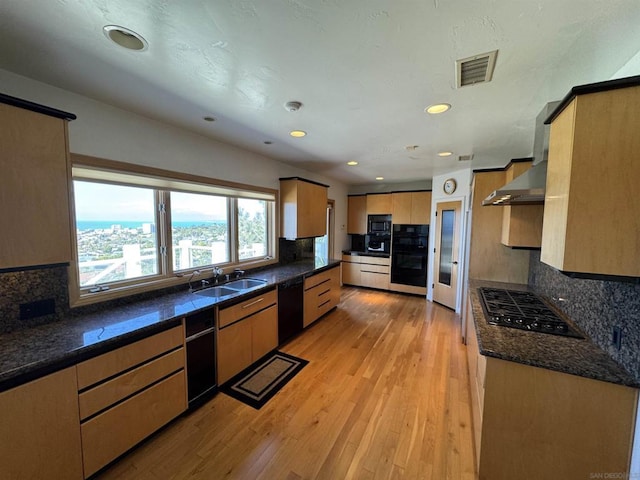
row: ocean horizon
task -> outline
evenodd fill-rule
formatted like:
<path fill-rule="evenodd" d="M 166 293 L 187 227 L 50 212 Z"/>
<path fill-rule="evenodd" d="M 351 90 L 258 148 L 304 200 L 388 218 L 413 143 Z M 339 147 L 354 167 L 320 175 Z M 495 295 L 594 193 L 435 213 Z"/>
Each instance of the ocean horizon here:
<path fill-rule="evenodd" d="M 118 225 L 122 228 L 141 228 L 146 223 L 154 223 L 151 221 L 96 221 L 89 220 L 85 221 L 77 221 L 76 224 L 77 230 L 86 230 L 109 229 L 114 225 Z M 185 227 L 204 226 L 218 224 L 223 224 L 226 222 L 220 221 L 175 221 L 177 222 L 172 222 L 175 227 Z"/>

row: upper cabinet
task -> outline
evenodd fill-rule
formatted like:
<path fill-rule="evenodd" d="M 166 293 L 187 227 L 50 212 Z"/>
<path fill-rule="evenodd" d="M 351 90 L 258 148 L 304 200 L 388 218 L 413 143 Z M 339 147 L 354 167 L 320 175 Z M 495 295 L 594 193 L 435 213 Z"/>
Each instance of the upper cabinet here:
<path fill-rule="evenodd" d="M 367 208 L 366 209 L 368 215 L 379 214 L 391 214 L 392 210 L 392 201 L 390 193 L 385 193 L 383 194 L 368 194 L 366 204 Z"/>
<path fill-rule="evenodd" d="M 74 115 L 0 94 L 0 175 L 2 182 L 0 193 L 0 227 L 3 233 L 0 237 L 0 269 L 64 263 L 69 263 L 72 257 L 70 212 L 69 203 L 70 167 L 68 149 L 67 120 L 76 119 Z"/>
<path fill-rule="evenodd" d="M 359 234 L 363 235 L 367 233 L 367 195 L 356 195 L 354 196 L 348 196 L 348 211 L 347 234 Z"/>
<path fill-rule="evenodd" d="M 432 192 L 428 191 L 417 191 L 415 192 L 395 192 L 391 194 L 392 198 L 392 220 L 394 224 L 430 224 Z"/>
<path fill-rule="evenodd" d="M 595 274 L 640 277 L 640 263 L 638 256 L 640 245 L 640 202 L 637 197 L 638 180 L 640 176 L 640 164 L 638 157 L 640 146 L 640 76 L 617 80 L 574 88 L 552 115 L 543 226 L 541 261 L 562 271 Z"/>
<path fill-rule="evenodd" d="M 540 248 L 542 236 L 542 226 L 544 207 L 541 205 L 506 205 L 502 207 L 503 212 L 502 235 L 501 243 L 507 246 L 512 247 Z M 533 158 L 513 160 L 508 166 L 505 173 L 505 182 L 509 183 L 515 178 L 519 176 L 531 167 Z"/>
<path fill-rule="evenodd" d="M 281 228 L 281 236 L 288 239 L 326 236 L 328 190 L 328 186 L 297 177 L 280 179 Z"/>

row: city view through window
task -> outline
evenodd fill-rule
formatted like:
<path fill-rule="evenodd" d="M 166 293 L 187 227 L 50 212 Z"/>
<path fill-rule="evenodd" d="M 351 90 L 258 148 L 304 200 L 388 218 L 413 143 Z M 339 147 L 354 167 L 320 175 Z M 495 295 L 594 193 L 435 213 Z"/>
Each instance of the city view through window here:
<path fill-rule="evenodd" d="M 150 188 L 105 184 L 75 180 L 74 184 L 79 281 L 81 287 L 128 280 L 161 274 L 160 247 L 170 244 L 173 260 L 169 273 L 230 262 L 233 254 L 239 261 L 264 257 L 268 252 L 267 201 L 241 198 L 236 201 L 237 209 L 228 209 L 232 198 L 207 194 L 176 192 L 170 192 L 170 214 L 159 218 L 171 218 L 170 224 L 163 230 L 156 222 L 156 191 Z M 237 250 L 233 252 L 230 242 L 229 213 L 237 210 Z M 163 239 L 159 233 L 170 230 L 170 243 L 168 238 Z M 168 193 L 163 193 L 159 199 L 167 198 Z"/>

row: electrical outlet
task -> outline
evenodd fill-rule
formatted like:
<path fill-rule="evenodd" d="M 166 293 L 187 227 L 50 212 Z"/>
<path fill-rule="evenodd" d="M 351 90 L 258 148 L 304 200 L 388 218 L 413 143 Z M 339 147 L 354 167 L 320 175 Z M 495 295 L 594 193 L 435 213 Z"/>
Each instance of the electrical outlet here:
<path fill-rule="evenodd" d="M 48 299 L 40 300 L 22 304 L 19 305 L 19 309 L 20 311 L 19 316 L 20 320 L 25 320 L 34 318 L 55 313 L 55 301 L 52 297 Z"/>
<path fill-rule="evenodd" d="M 618 326 L 614 326 L 612 332 L 612 345 L 618 350 L 622 349 L 621 348 L 622 338 L 622 331 L 620 327 Z"/>

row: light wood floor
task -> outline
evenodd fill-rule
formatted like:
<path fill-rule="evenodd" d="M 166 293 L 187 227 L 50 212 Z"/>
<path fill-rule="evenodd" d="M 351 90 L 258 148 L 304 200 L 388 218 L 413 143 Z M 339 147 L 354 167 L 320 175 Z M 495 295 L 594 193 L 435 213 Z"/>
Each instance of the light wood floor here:
<path fill-rule="evenodd" d="M 235 479 L 249 480 L 346 479 L 474 479 L 474 466 L 470 403 L 464 345 L 460 344 L 459 319 L 450 311 L 419 297 L 344 287 L 340 306 L 281 349 L 311 361 L 300 373 L 260 410 L 255 410 L 221 393 L 199 409 L 179 419 L 136 449 L 99 476 L 100 480 Z"/>

